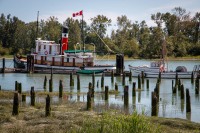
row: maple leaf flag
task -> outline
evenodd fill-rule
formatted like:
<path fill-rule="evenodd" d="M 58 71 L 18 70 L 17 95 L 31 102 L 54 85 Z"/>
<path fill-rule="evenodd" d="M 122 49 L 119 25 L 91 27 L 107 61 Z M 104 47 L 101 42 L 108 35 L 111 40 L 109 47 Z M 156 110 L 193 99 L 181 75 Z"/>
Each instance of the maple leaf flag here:
<path fill-rule="evenodd" d="M 80 16 L 84 15 L 83 14 L 83 11 L 82 10 L 78 12 L 72 14 L 73 17 Z"/>

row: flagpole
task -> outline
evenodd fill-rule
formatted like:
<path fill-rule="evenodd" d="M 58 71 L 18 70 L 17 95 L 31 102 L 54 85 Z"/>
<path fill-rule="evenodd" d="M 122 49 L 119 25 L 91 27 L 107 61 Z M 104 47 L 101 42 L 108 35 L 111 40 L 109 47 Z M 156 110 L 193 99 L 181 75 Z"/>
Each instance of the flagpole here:
<path fill-rule="evenodd" d="M 82 37 L 83 49 L 85 53 L 85 44 L 84 37 L 83 24 L 83 13 L 82 14 Z M 82 11 L 83 12 L 83 9 Z"/>

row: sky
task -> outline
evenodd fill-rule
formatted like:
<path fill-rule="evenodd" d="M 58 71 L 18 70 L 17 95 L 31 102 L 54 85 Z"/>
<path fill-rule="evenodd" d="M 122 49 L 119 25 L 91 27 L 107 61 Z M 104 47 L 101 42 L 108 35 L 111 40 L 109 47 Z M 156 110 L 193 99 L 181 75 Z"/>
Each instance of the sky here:
<path fill-rule="evenodd" d="M 69 17 L 72 17 L 72 14 L 77 12 L 83 10 L 84 20 L 89 24 L 91 23 L 90 18 L 96 17 L 98 15 L 102 15 L 106 16 L 112 20 L 112 25 L 109 30 L 115 29 L 116 25 L 116 20 L 118 16 L 126 15 L 128 19 L 132 22 L 138 21 L 139 23 L 144 20 L 145 20 L 148 26 L 154 26 L 155 24 L 151 19 L 151 14 L 155 14 L 155 13 L 159 12 L 163 13 L 170 12 L 176 7 L 180 7 L 184 8 L 188 12 L 190 12 L 193 17 L 196 12 L 200 12 L 200 0 L 0 0 L 0 13 L 4 13 L 4 15 L 11 14 L 11 17 L 15 16 L 26 23 L 37 20 L 37 13 L 39 10 L 39 20 L 44 19 L 42 20 L 47 20 L 51 16 L 57 17 L 59 22 L 62 23 Z M 81 19 L 81 17 L 76 17 L 76 19 Z"/>

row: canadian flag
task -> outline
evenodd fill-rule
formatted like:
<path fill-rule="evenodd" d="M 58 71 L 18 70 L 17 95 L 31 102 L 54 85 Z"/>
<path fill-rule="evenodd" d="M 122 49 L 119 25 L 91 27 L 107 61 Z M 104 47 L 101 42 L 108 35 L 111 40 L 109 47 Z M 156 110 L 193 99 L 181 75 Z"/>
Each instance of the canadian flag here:
<path fill-rule="evenodd" d="M 84 15 L 83 14 L 83 11 L 82 10 L 78 12 L 72 14 L 73 17 L 80 16 Z"/>

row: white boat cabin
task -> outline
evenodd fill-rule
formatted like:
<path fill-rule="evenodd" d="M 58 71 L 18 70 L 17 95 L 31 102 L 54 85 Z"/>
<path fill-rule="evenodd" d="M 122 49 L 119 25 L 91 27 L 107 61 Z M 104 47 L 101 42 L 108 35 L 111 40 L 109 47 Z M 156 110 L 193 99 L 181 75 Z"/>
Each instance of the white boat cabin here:
<path fill-rule="evenodd" d="M 34 64 L 42 65 L 59 66 L 71 66 L 75 67 L 76 66 L 80 67 L 87 66 L 94 66 L 94 57 L 92 51 L 88 50 L 82 51 L 84 50 L 65 50 L 63 53 L 65 54 L 60 54 L 60 44 L 57 44 L 53 41 L 42 40 L 38 39 L 37 41 L 36 39 L 36 47 L 35 52 L 32 53 L 33 56 L 34 54 Z"/>

